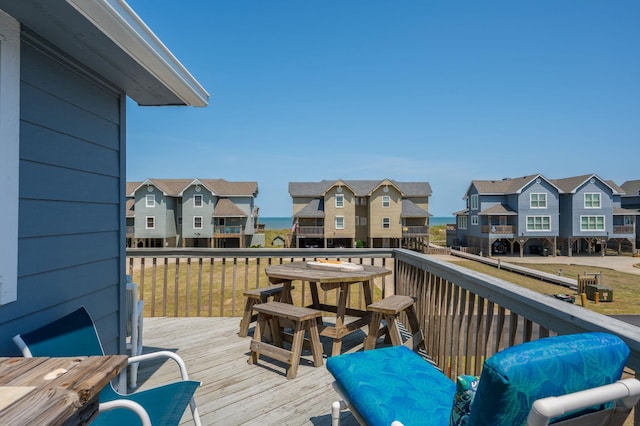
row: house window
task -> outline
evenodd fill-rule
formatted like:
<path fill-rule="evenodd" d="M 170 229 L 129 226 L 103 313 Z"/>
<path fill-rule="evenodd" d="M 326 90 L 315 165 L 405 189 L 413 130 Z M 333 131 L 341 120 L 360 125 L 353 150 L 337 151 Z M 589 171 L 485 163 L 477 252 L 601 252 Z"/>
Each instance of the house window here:
<path fill-rule="evenodd" d="M 155 229 L 155 216 L 147 216 L 145 219 L 146 224 L 145 227 L 147 229 Z"/>
<path fill-rule="evenodd" d="M 458 216 L 457 220 L 458 224 L 457 225 L 458 229 L 467 229 L 468 219 L 468 217 L 466 216 Z"/>
<path fill-rule="evenodd" d="M 194 216 L 193 219 L 193 228 L 196 229 L 202 229 L 203 227 L 203 217 L 201 216 Z"/>
<path fill-rule="evenodd" d="M 336 216 L 335 219 L 335 229 L 340 230 L 344 229 L 344 216 Z"/>
<path fill-rule="evenodd" d="M 153 194 L 147 194 L 145 198 L 146 198 L 146 204 L 145 204 L 147 208 L 154 208 L 155 206 L 155 195 Z"/>
<path fill-rule="evenodd" d="M 478 217 L 477 215 L 473 215 L 472 217 L 471 215 L 471 225 L 476 225 L 476 227 L 479 223 Z"/>
<path fill-rule="evenodd" d="M 366 226 L 367 224 L 367 218 L 365 217 L 361 217 L 360 220 L 360 225 L 362 226 Z"/>
<path fill-rule="evenodd" d="M 601 194 L 599 193 L 585 193 L 584 203 L 584 207 L 587 208 L 601 208 Z"/>
<path fill-rule="evenodd" d="M 343 208 L 344 206 L 344 194 L 336 194 L 335 199 L 335 207 L 338 208 Z"/>
<path fill-rule="evenodd" d="M 382 220 L 382 229 L 390 229 L 390 218 L 388 217 L 383 217 Z"/>
<path fill-rule="evenodd" d="M 535 208 L 547 208 L 547 204 L 546 193 L 531 193 L 530 196 L 530 208 L 534 209 Z"/>
<path fill-rule="evenodd" d="M 360 226 L 360 220 L 359 216 L 355 216 L 355 226 Z"/>
<path fill-rule="evenodd" d="M 605 216 L 580 216 L 581 223 L 580 227 L 581 231 L 605 231 Z"/>
<path fill-rule="evenodd" d="M 3 216 L 0 222 L 0 254 L 0 306 L 17 300 L 18 234 L 19 217 L 18 213 L 19 199 L 19 142 L 20 98 L 19 94 L 20 80 L 20 24 L 9 15 L 0 10 L 0 94 L 0 144 L 0 171 L 2 175 L 0 182 L 0 204 L 3 208 Z"/>
<path fill-rule="evenodd" d="M 478 210 L 479 203 L 478 200 L 478 195 L 476 194 L 472 195 L 471 194 L 470 202 L 470 206 L 471 210 Z"/>
<path fill-rule="evenodd" d="M 195 195 L 194 196 L 194 207 L 202 207 L 203 205 L 203 197 L 201 194 L 197 194 Z"/>
<path fill-rule="evenodd" d="M 360 205 L 365 206 L 367 205 L 367 198 L 365 197 L 359 197 L 360 201 Z"/>
<path fill-rule="evenodd" d="M 526 229 L 528 231 L 551 231 L 551 216 L 527 216 L 526 219 L 527 220 Z"/>
<path fill-rule="evenodd" d="M 385 208 L 389 208 L 390 206 L 390 196 L 387 195 L 382 197 L 382 207 Z"/>

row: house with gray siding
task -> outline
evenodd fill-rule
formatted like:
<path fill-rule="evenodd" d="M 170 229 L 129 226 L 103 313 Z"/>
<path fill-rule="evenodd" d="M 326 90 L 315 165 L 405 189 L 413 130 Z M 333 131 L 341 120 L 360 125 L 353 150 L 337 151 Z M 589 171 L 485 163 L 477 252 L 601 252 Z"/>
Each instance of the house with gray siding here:
<path fill-rule="evenodd" d="M 635 220 L 634 213 L 621 207 L 621 196 L 624 191 L 612 181 L 603 179 L 595 174 L 591 174 L 552 180 L 562 190 L 561 197 L 561 239 L 563 252 L 570 256 L 576 253 L 591 253 L 598 252 L 604 255 L 608 245 L 616 245 L 619 252 L 624 241 L 632 245 L 635 238 Z"/>
<path fill-rule="evenodd" d="M 457 240 L 454 245 L 463 245 L 477 248 L 484 255 L 515 253 L 525 254 L 532 253 L 555 253 L 559 231 L 559 188 L 544 176 L 537 174 L 522 177 L 497 180 L 473 180 L 465 193 L 466 209 L 456 213 L 456 230 Z"/>
<path fill-rule="evenodd" d="M 106 353 L 125 353 L 125 264 L 126 206 L 125 169 L 127 96 L 141 105 L 207 105 L 210 96 L 125 3 L 113 0 L 0 0 L 0 153 L 0 167 L 3 171 L 0 189 L 3 212 L 0 246 L 0 356 L 20 355 L 10 337 L 44 324 L 83 305 L 92 313 Z"/>
<path fill-rule="evenodd" d="M 640 250 L 640 229 L 637 225 L 640 218 L 640 180 L 629 180 L 620 185 L 620 186 L 624 193 L 621 196 L 621 207 L 627 210 L 634 212 L 636 227 L 635 231 L 636 233 L 635 250 Z"/>
<path fill-rule="evenodd" d="M 619 253 L 624 243 L 629 244 L 635 236 L 635 219 L 633 212 L 621 207 L 621 197 L 624 191 L 613 182 L 604 180 L 594 174 L 558 179 L 550 179 L 539 174 L 521 177 L 496 180 L 473 180 L 465 194 L 466 208 L 456 213 L 456 245 L 473 247 L 485 255 L 510 253 L 555 255 L 559 252 L 570 256 L 576 253 L 604 253 L 607 246 L 617 247 Z"/>
<path fill-rule="evenodd" d="M 242 248 L 251 246 L 258 217 L 258 210 L 254 203 L 258 193 L 258 186 L 256 182 L 230 182 L 223 179 L 147 179 L 142 182 L 128 182 L 127 187 L 131 191 L 127 195 L 130 201 L 130 208 L 127 212 L 132 228 L 127 238 L 127 245 L 133 247 L 200 247 L 223 248 Z"/>

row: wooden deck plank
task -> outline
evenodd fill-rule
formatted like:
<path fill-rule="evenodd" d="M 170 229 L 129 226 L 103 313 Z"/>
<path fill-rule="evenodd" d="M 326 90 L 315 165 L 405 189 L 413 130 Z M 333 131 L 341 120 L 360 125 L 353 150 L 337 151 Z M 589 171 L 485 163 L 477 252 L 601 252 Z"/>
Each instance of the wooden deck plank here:
<path fill-rule="evenodd" d="M 302 425 L 327 426 L 331 425 L 330 406 L 338 397 L 331 385 L 333 379 L 324 366 L 315 368 L 310 350 L 304 350 L 297 377 L 291 381 L 286 379 L 284 364 L 270 359 L 261 359 L 258 365 L 248 365 L 249 347 L 254 326 L 250 328 L 249 337 L 242 338 L 238 336 L 240 318 L 144 318 L 144 353 L 160 350 L 169 350 L 179 354 L 187 365 L 191 379 L 201 381 L 203 385 L 196 393 L 196 399 L 203 425 L 285 425 L 298 426 Z M 140 390 L 177 380 L 180 374 L 173 361 L 140 364 L 138 381 Z M 363 332 L 353 334 L 344 339 L 343 351 L 359 350 L 365 337 L 366 327 Z M 354 426 L 358 424 L 349 412 L 341 415 L 341 426 Z M 325 353 L 330 353 L 332 345 L 329 339 L 321 338 Z M 183 416 L 181 424 L 192 425 L 190 411 Z"/>

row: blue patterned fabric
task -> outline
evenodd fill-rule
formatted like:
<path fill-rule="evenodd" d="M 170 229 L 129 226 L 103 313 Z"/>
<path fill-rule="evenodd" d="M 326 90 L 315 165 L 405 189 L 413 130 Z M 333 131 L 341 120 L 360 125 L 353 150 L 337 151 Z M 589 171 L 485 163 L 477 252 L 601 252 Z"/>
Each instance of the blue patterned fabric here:
<path fill-rule="evenodd" d="M 341 355 L 328 358 L 326 365 L 352 406 L 370 426 L 389 426 L 393 420 L 399 420 L 406 426 L 431 424 L 432 425 L 448 425 L 456 385 L 436 368 L 409 349 L 403 346 L 396 346 Z"/>
<path fill-rule="evenodd" d="M 482 425 L 524 425 L 532 404 L 536 400 L 544 397 L 561 395 L 615 382 L 620 378 L 630 350 L 621 339 L 613 335 L 597 332 L 553 337 L 526 343 L 505 349 L 485 361 L 477 392 L 472 405 L 472 414 L 469 420 L 469 426 Z"/>
<path fill-rule="evenodd" d="M 454 396 L 453 405 L 449 422 L 449 426 L 464 426 L 468 424 L 469 418 L 471 411 L 471 406 L 477 390 L 479 379 L 477 376 L 465 375 L 457 376 L 456 385 L 456 391 Z"/>

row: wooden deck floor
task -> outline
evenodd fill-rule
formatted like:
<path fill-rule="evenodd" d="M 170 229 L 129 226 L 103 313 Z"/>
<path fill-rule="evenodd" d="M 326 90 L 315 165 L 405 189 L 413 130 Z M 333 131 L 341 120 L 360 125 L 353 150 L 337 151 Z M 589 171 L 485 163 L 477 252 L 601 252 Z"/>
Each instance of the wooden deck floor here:
<path fill-rule="evenodd" d="M 283 364 L 267 359 L 261 360 L 260 365 L 248 365 L 247 360 L 253 325 L 250 330 L 250 337 L 238 338 L 239 318 L 144 318 L 144 340 L 145 352 L 168 350 L 178 353 L 186 362 L 191 379 L 203 382 L 202 387 L 196 392 L 196 399 L 203 425 L 288 425 L 297 426 L 302 425 L 327 426 L 331 425 L 330 406 L 337 396 L 331 385 L 333 379 L 324 366 L 317 368 L 313 366 L 310 352 L 304 351 L 305 361 L 301 362 L 296 379 L 287 381 Z M 180 378 L 174 362 L 168 361 L 161 364 L 140 365 L 139 374 L 139 390 Z M 366 329 L 349 335 L 343 346 L 343 351 L 361 350 Z M 353 426 L 358 424 L 349 412 L 341 415 L 341 425 Z M 325 353 L 330 353 L 331 341 L 322 337 Z M 183 416 L 182 424 L 192 424 L 190 411 Z"/>

